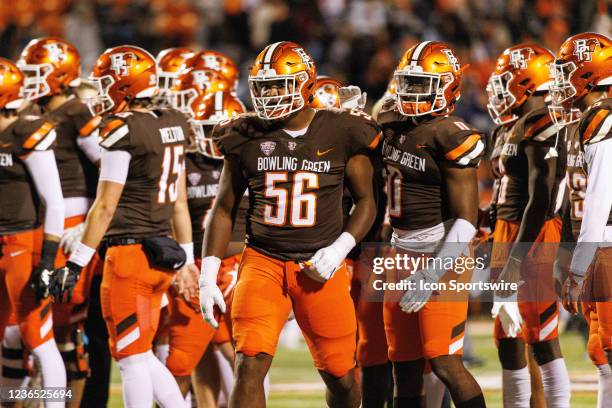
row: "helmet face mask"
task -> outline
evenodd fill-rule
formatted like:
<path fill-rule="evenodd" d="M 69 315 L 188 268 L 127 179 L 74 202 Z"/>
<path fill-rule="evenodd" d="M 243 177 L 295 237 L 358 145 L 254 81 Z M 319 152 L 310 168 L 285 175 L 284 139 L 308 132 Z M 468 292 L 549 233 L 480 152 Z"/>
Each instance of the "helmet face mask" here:
<path fill-rule="evenodd" d="M 52 73 L 53 69 L 52 65 L 48 63 L 42 64 L 26 64 L 21 62 L 18 65 L 20 69 L 24 74 L 24 83 L 23 90 L 25 99 L 32 101 L 40 98 L 49 94 L 51 89 L 47 81 L 48 76 Z"/>
<path fill-rule="evenodd" d="M 304 108 L 306 104 L 302 95 L 302 87 L 309 76 L 304 72 L 299 72 L 293 75 L 273 76 L 267 76 L 265 75 L 249 77 L 249 88 L 255 111 L 260 118 L 268 120 L 282 119 Z"/>
<path fill-rule="evenodd" d="M 513 121 L 517 119 L 517 115 L 511 113 L 511 110 L 517 99 L 511 91 L 510 88 L 510 84 L 515 76 L 511 72 L 507 71 L 501 74 L 492 74 L 486 88 L 488 99 L 487 107 L 490 115 L 495 123 L 499 125 L 505 124 Z"/>
<path fill-rule="evenodd" d="M 105 112 L 112 110 L 115 105 L 114 100 L 110 97 L 109 92 L 110 88 L 115 82 L 111 75 L 106 75 L 102 77 L 96 77 L 92 76 L 87 80 L 87 84 L 94 88 L 97 94 L 88 96 L 83 99 L 88 107 L 93 116 L 99 115 Z"/>
<path fill-rule="evenodd" d="M 445 110 L 447 106 L 444 94 L 446 89 L 454 79 L 452 73 L 444 73 L 440 74 L 436 73 L 423 72 L 421 67 L 416 67 L 407 67 L 401 70 L 397 70 L 394 75 L 394 79 L 396 84 L 396 95 L 398 103 L 398 108 L 401 114 L 408 116 L 421 116 Z"/>
<path fill-rule="evenodd" d="M 175 109 L 181 112 L 189 115 L 194 116 L 195 114 L 192 107 L 192 104 L 198 96 L 198 93 L 195 89 L 191 88 L 190 89 L 178 90 L 174 90 L 169 93 L 168 96 L 171 106 Z"/>
<path fill-rule="evenodd" d="M 576 89 L 571 80 L 577 69 L 575 63 L 571 61 L 567 62 L 561 62 L 555 61 L 550 67 L 552 82 L 549 89 L 550 95 L 550 103 L 548 107 L 550 117 L 557 127 L 562 127 L 569 124 L 577 122 L 580 118 L 581 114 L 579 109 L 573 108 L 573 98 L 577 93 Z"/>
<path fill-rule="evenodd" d="M 213 139 L 207 136 L 212 130 L 215 124 L 222 120 L 228 118 L 223 118 L 218 121 L 212 120 L 199 120 L 191 119 L 190 123 L 195 136 L 195 145 L 197 152 L 209 158 L 217 160 L 223 160 L 224 157 L 214 144 Z"/>

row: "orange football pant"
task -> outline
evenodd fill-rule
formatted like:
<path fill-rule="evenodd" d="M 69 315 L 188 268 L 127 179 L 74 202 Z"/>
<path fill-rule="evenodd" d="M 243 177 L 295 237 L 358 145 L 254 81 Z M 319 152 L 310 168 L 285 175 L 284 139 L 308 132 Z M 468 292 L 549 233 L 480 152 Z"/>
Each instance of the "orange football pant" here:
<path fill-rule="evenodd" d="M 37 306 L 34 293 L 29 287 L 29 280 L 34 267 L 38 261 L 42 244 L 42 232 L 35 230 L 30 230 L 0 237 L 0 246 L 2 252 L 0 256 L 0 338 L 4 337 L 4 330 L 12 313 L 15 313 L 23 341 L 27 348 L 31 350 L 53 338 L 53 321 L 50 299 L 45 299 Z"/>
<path fill-rule="evenodd" d="M 102 313 L 106 323 L 109 334 L 109 341 L 111 353 L 116 360 L 132 355 L 142 353 L 151 350 L 153 340 L 159 324 L 162 295 L 170 286 L 174 273 L 157 269 L 151 266 L 140 244 L 116 246 L 108 248 L 104 264 L 103 277 L 101 287 L 101 299 Z"/>
<path fill-rule="evenodd" d="M 169 344 L 170 348 L 166 365 L 174 376 L 187 376 L 191 374 L 201 359 L 210 342 L 214 344 L 223 344 L 232 340 L 230 315 L 231 311 L 231 301 L 241 254 L 223 260 L 218 274 L 217 283 L 225 298 L 227 310 L 225 314 L 216 316 L 219 326 L 216 331 L 203 319 L 200 309 L 199 300 L 195 298 L 188 302 L 181 296 L 175 293 L 170 297 L 171 307 L 171 312 L 169 330 Z M 197 259 L 196 264 L 201 268 L 201 259 Z"/>
<path fill-rule="evenodd" d="M 284 262 L 262 254 L 251 248 L 246 248 L 243 253 L 231 311 L 233 334 L 237 351 L 249 356 L 255 356 L 261 352 L 274 356 L 280 333 L 287 320 L 292 307 L 297 321 L 303 333 L 317 369 L 338 377 L 346 375 L 355 365 L 356 335 L 357 326 L 354 306 L 349 292 L 350 284 L 348 273 L 344 264 L 337 270 L 333 277 L 324 283 L 320 283 L 310 278 L 303 272 L 299 263 L 292 261 Z"/>
<path fill-rule="evenodd" d="M 595 325 L 597 328 L 590 328 L 590 335 L 599 337 L 599 345 L 604 351 L 608 351 L 612 350 L 612 248 L 608 247 L 598 249 L 590 274 L 585 281 L 585 287 L 583 290 L 583 297 L 587 299 L 583 304 L 588 302 L 587 309 L 590 313 L 591 324 Z M 593 348 L 597 343 L 593 339 Z M 598 354 L 594 350 L 593 354 Z M 590 348 L 588 353 L 591 354 Z"/>

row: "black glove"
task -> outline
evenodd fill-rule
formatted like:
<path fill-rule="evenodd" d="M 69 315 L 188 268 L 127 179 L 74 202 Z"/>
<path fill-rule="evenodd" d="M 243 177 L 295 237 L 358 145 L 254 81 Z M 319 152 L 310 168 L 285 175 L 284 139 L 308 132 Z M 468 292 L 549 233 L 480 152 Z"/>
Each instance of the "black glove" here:
<path fill-rule="evenodd" d="M 57 269 L 53 273 L 50 285 L 50 294 L 60 303 L 69 303 L 72 297 L 72 293 L 79 279 L 82 267 L 72 262 L 68 261 L 65 266 Z"/>
<path fill-rule="evenodd" d="M 488 217 L 489 227 L 492 234 L 494 232 L 497 220 L 497 209 L 495 205 L 491 205 L 488 209 L 487 213 Z"/>
<path fill-rule="evenodd" d="M 35 293 L 36 302 L 38 303 L 50 295 L 50 286 L 53 273 L 53 266 L 59 245 L 59 242 L 44 240 L 43 243 L 40 262 L 34 269 L 31 274 L 29 286 Z"/>

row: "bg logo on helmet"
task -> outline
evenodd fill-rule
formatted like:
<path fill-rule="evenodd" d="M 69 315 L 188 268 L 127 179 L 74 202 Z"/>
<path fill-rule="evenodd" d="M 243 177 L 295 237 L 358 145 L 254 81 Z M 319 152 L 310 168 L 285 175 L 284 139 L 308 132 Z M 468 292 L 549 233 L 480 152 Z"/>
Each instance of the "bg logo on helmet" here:
<path fill-rule="evenodd" d="M 49 54 L 49 59 L 54 62 L 59 62 L 65 59 L 66 57 L 63 50 L 62 49 L 57 43 L 48 43 L 50 44 L 45 44 L 42 46 L 46 49 Z"/>
<path fill-rule="evenodd" d="M 534 51 L 530 48 L 524 48 L 520 49 L 511 51 L 510 56 L 510 64 L 516 69 L 527 69 L 527 63 Z"/>
<path fill-rule="evenodd" d="M 447 56 L 448 62 L 452 65 L 454 70 L 458 71 L 460 69 L 460 65 L 458 60 L 451 49 L 443 49 L 442 52 Z"/>
<path fill-rule="evenodd" d="M 308 67 L 308 69 L 312 69 L 313 67 L 313 63 L 311 59 L 307 53 L 301 48 L 295 48 L 295 52 L 300 55 L 301 58 L 303 63 L 305 63 Z"/>
<path fill-rule="evenodd" d="M 111 60 L 111 68 L 117 76 L 129 76 L 129 69 L 130 65 L 127 61 L 136 59 L 133 53 L 120 53 L 116 54 L 110 54 Z"/>
<path fill-rule="evenodd" d="M 587 44 L 591 39 L 578 39 L 574 41 L 575 45 L 574 54 L 579 60 L 584 61 L 591 61 L 592 57 L 592 52 L 591 47 Z"/>

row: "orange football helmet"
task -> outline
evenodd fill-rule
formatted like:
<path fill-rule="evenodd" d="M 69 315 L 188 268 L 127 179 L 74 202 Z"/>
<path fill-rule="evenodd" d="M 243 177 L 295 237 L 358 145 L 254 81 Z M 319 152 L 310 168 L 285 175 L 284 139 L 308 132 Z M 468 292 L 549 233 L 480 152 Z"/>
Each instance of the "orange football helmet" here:
<path fill-rule="evenodd" d="M 231 90 L 235 92 L 238 86 L 239 70 L 235 62 L 228 56 L 219 52 L 210 50 L 195 53 L 186 63 L 186 68 L 209 69 L 219 72 L 228 82 L 231 86 Z"/>
<path fill-rule="evenodd" d="M 394 73 L 397 100 L 399 112 L 407 116 L 421 116 L 431 114 L 437 115 L 451 113 L 454 109 L 454 104 L 460 97 L 460 88 L 463 72 L 467 66 L 461 66 L 453 50 L 446 43 L 431 41 L 424 41 L 415 45 L 405 52 Z"/>
<path fill-rule="evenodd" d="M 552 119 L 563 125 L 579 120 L 580 111 L 572 108 L 574 102 L 580 99 L 598 86 L 610 86 L 612 82 L 612 40 L 604 35 L 595 33 L 582 33 L 570 37 L 562 44 L 557 54 L 557 58 L 551 66 L 550 70 L 553 81 L 550 87 L 551 102 L 549 108 Z"/>
<path fill-rule="evenodd" d="M 316 69 L 313 58 L 298 44 L 291 42 L 277 42 L 266 47 L 256 58 L 250 70 L 248 80 L 251 97 L 255 111 L 260 118 L 268 120 L 281 119 L 308 106 L 312 102 L 316 81 Z"/>
<path fill-rule="evenodd" d="M 339 88 L 343 86 L 339 81 L 327 76 L 317 76 L 316 87 L 314 91 L 313 100 L 310 105 L 313 108 L 319 109 L 332 108 L 340 108 Z"/>
<path fill-rule="evenodd" d="M 97 60 L 92 73 L 89 79 L 97 91 L 97 96 L 85 100 L 94 116 L 107 112 L 119 112 L 125 109 L 133 99 L 144 98 L 152 98 L 157 88 L 157 68 L 155 58 L 147 51 L 139 47 L 125 45 L 107 49 Z"/>
<path fill-rule="evenodd" d="M 202 69 L 194 68 L 188 70 L 181 75 L 172 89 L 169 95 L 171 105 L 176 109 L 186 114 L 193 115 L 195 110 L 195 105 L 197 96 L 218 92 L 229 92 L 231 89 L 231 85 L 219 72 L 209 69 Z"/>
<path fill-rule="evenodd" d="M 488 101 L 487 107 L 490 115 L 494 122 L 499 125 L 511 122 L 518 119 L 514 111 L 525 103 L 528 97 L 536 93 L 547 92 L 550 84 L 550 75 L 549 66 L 554 60 L 554 54 L 549 50 L 536 44 L 521 44 L 506 49 L 499 57 L 494 71 L 490 77 L 487 85 Z"/>
<path fill-rule="evenodd" d="M 77 87 L 80 83 L 80 55 L 78 51 L 73 45 L 62 39 L 53 37 L 33 39 L 23 50 L 17 65 L 24 74 L 24 98 L 33 101 L 45 96 L 55 95 L 63 92 L 70 87 Z"/>
<path fill-rule="evenodd" d="M 212 159 L 223 159 L 223 156 L 216 147 L 211 137 L 208 136 L 212 130 L 213 126 L 224 120 L 229 119 L 242 113 L 246 112 L 244 105 L 235 97 L 229 92 L 215 92 L 213 93 L 201 94 L 196 99 L 193 104 L 195 108 L 191 117 L 190 122 L 195 135 L 195 144 L 198 152 Z"/>
<path fill-rule="evenodd" d="M 158 87 L 160 92 L 164 94 L 171 90 L 178 78 L 185 70 L 185 62 L 191 58 L 195 53 L 190 49 L 185 47 L 179 47 L 177 48 L 169 48 L 161 51 L 157 56 L 156 60 L 158 67 Z"/>
<path fill-rule="evenodd" d="M 22 88 L 24 81 L 24 76 L 15 63 L 5 58 L 0 58 L 0 110 L 12 110 L 17 109 L 23 104 L 22 92 Z"/>

